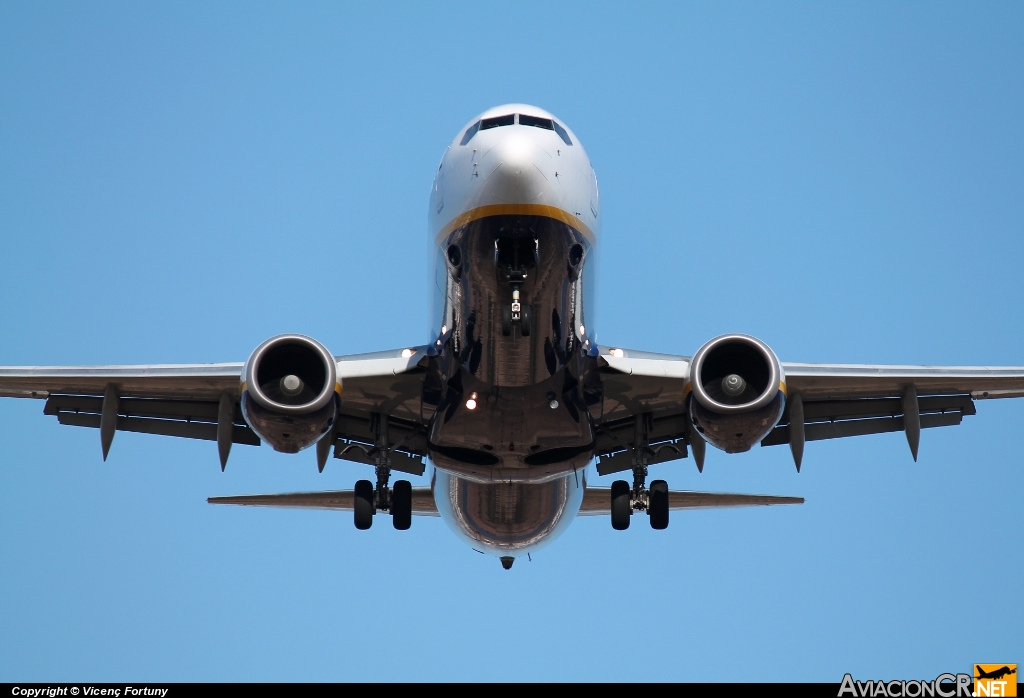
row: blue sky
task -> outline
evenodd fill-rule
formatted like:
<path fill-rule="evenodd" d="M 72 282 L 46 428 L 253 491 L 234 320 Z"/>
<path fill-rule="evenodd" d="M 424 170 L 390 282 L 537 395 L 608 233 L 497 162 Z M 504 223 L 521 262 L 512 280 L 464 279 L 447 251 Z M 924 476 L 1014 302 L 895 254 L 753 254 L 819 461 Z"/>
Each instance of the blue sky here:
<path fill-rule="evenodd" d="M 686 355 L 723 331 L 754 333 L 789 361 L 1024 365 L 1022 194 L 1024 190 L 1024 8 L 1015 3 L 488 4 L 3 3 L 0 13 L 0 365 L 241 361 L 261 340 L 284 331 L 310 334 L 341 355 L 420 343 L 428 330 L 426 198 L 444 146 L 475 113 L 512 100 L 541 105 L 570 124 L 589 152 L 603 189 L 597 330 L 600 342 Z M 96 430 L 58 426 L 37 401 L 1 400 L 0 410 L 0 680 L 838 680 L 848 671 L 860 678 L 927 678 L 982 662 L 1023 662 L 1021 580 L 1024 401 L 985 402 L 960 427 L 925 431 L 916 465 L 900 433 L 810 444 L 799 476 L 784 446 L 732 456 L 712 451 L 700 476 L 689 459 L 651 469 L 677 489 L 804 495 L 803 507 L 677 514 L 665 533 L 639 524 L 620 534 L 603 519 L 578 520 L 560 540 L 510 572 L 463 546 L 437 519 L 417 520 L 407 533 L 381 524 L 359 533 L 344 513 L 210 508 L 209 495 L 347 488 L 368 472 L 363 466 L 334 460 L 318 475 L 313 452 L 290 456 L 238 445 L 222 475 L 213 444 L 119 432 L 104 464 Z"/>

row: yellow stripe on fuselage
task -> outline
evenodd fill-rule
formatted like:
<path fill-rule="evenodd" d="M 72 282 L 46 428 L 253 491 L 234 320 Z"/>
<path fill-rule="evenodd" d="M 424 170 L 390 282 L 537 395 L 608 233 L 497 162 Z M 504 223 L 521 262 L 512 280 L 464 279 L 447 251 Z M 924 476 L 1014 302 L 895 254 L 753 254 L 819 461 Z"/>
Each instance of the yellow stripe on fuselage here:
<path fill-rule="evenodd" d="M 556 207 L 540 204 L 499 204 L 479 207 L 462 213 L 442 228 L 435 238 L 435 245 L 439 243 L 454 231 L 470 223 L 487 217 L 509 215 L 526 215 L 548 217 L 559 221 L 574 228 L 584 235 L 591 244 L 595 244 L 595 236 L 592 230 L 576 216 Z"/>

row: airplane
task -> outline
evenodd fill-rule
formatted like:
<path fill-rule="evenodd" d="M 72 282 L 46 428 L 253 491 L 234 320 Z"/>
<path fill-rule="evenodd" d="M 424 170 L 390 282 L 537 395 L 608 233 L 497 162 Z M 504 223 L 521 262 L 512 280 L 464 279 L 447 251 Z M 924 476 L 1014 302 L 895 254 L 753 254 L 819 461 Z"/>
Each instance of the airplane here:
<path fill-rule="evenodd" d="M 1011 669 L 1010 666 L 1004 666 L 991 672 L 987 672 L 977 667 L 977 674 L 976 679 L 990 679 L 997 680 L 1009 675 L 1016 673 L 1016 668 Z"/>
<path fill-rule="evenodd" d="M 284 333 L 259 344 L 245 362 L 179 365 L 0 367 L 0 396 L 45 399 L 44 413 L 64 424 L 98 429 L 104 461 L 117 430 L 216 441 L 222 471 L 234 444 L 265 445 L 287 454 L 313 447 L 321 473 L 330 456 L 374 468 L 375 480 L 359 479 L 352 490 L 209 498 L 212 504 L 318 508 L 352 512 L 356 529 L 369 529 L 376 514 L 389 514 L 396 529 L 409 529 L 413 516 L 438 516 L 473 549 L 499 557 L 504 569 L 555 539 L 579 516 L 607 515 L 614 530 L 627 530 L 633 514 L 646 514 L 653 529 L 666 529 L 673 509 L 801 504 L 800 497 L 670 491 L 664 479 L 647 482 L 649 468 L 691 457 L 702 472 L 708 444 L 732 454 L 754 447 L 788 444 L 799 473 L 807 441 L 904 431 L 915 462 L 922 429 L 959 424 L 980 399 L 1024 397 L 1024 367 L 956 367 L 783 363 L 765 342 L 743 333 L 711 338 L 691 356 L 659 354 L 597 344 L 593 307 L 595 257 L 602 223 L 597 176 L 578 137 L 561 119 L 533 105 L 507 104 L 484 111 L 460 130 L 445 151 L 432 181 L 427 226 L 433 244 L 430 329 L 427 343 L 369 354 L 336 356 L 313 337 Z M 610 488 L 589 487 L 585 471 L 596 458 L 597 474 L 630 473 L 633 481 L 615 480 Z M 423 475 L 431 465 L 430 487 L 413 488 L 409 480 L 391 481 L 392 472 Z"/>

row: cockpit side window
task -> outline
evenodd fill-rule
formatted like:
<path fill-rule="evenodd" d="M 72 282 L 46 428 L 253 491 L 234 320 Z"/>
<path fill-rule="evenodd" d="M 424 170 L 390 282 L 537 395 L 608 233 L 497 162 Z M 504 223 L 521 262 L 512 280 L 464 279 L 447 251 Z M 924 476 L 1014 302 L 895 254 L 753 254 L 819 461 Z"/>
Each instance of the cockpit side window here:
<path fill-rule="evenodd" d="M 532 116 L 524 114 L 519 114 L 519 124 L 523 126 L 531 126 L 550 130 L 554 130 L 553 121 L 549 119 Z"/>
<path fill-rule="evenodd" d="M 479 130 L 485 130 L 498 127 L 514 125 L 515 114 L 510 114 L 501 116 L 484 119 L 481 120 Z"/>
<path fill-rule="evenodd" d="M 564 128 L 559 124 L 555 121 L 552 120 L 552 123 L 556 132 L 564 142 L 566 145 L 571 146 L 573 145 L 571 140 L 568 134 Z"/>
<path fill-rule="evenodd" d="M 465 146 L 473 137 L 477 133 L 481 126 L 481 122 L 477 120 L 472 126 L 468 128 L 463 137 L 460 143 L 461 146 Z"/>

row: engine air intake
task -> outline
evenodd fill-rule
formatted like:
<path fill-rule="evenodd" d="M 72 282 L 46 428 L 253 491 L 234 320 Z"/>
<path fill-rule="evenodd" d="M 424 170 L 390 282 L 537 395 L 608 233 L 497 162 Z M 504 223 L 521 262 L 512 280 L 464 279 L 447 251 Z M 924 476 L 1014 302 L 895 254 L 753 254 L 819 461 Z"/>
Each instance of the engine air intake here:
<path fill-rule="evenodd" d="M 753 337 L 738 334 L 721 336 L 708 342 L 694 355 L 690 370 L 692 393 L 689 410 L 691 422 L 704 439 L 721 449 L 731 453 L 745 451 L 765 437 L 778 422 L 785 407 L 785 394 L 782 389 L 783 373 L 777 357 L 767 345 Z"/>
<path fill-rule="evenodd" d="M 245 366 L 242 408 L 246 421 L 260 437 L 278 451 L 294 453 L 316 443 L 333 425 L 337 409 L 336 387 L 337 371 L 335 360 L 328 350 L 313 339 L 300 335 L 282 335 L 266 341 L 253 352 Z"/>

